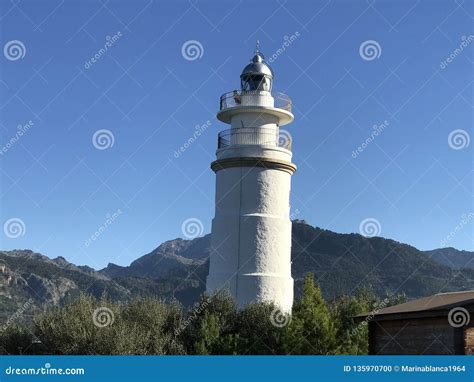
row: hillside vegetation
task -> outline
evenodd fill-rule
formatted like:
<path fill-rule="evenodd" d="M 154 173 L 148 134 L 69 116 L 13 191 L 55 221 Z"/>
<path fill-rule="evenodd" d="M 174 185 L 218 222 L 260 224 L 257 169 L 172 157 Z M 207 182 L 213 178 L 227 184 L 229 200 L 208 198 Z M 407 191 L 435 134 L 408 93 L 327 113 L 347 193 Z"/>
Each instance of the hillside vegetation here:
<path fill-rule="evenodd" d="M 186 311 L 178 302 L 167 303 L 162 300 L 147 298 L 137 298 L 127 304 L 118 303 L 105 298 L 97 299 L 91 296 L 82 295 L 73 302 L 61 308 L 54 308 L 37 316 L 29 327 L 12 323 L 4 327 L 0 334 L 0 353 L 5 354 L 139 354 L 143 355 L 188 354 L 202 355 L 215 354 L 367 354 L 367 322 L 357 323 L 351 319 L 354 315 L 401 301 L 400 297 L 393 297 L 381 302 L 371 290 L 361 289 L 352 297 L 345 296 L 329 303 L 324 300 L 320 288 L 314 282 L 314 277 L 310 274 L 304 280 L 302 297 L 295 302 L 292 316 L 283 314 L 271 304 L 253 304 L 241 311 L 236 310 L 234 301 L 226 295 L 202 296 L 198 304 Z"/>

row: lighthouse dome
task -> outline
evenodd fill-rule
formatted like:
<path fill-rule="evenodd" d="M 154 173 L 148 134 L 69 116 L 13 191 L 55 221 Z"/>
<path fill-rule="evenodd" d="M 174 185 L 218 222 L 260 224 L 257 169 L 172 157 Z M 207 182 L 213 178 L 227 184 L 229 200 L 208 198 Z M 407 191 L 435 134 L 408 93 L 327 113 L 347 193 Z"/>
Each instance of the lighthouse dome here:
<path fill-rule="evenodd" d="M 241 89 L 244 91 L 271 91 L 273 78 L 273 71 L 269 65 L 265 61 L 264 55 L 257 50 L 256 55 L 252 58 L 251 63 L 246 66 L 243 70 L 241 76 Z"/>
<path fill-rule="evenodd" d="M 273 71 L 269 65 L 265 62 L 265 59 L 262 53 L 258 52 L 252 59 L 250 64 L 247 65 L 243 70 L 241 76 L 249 74 L 261 74 L 273 77 Z"/>

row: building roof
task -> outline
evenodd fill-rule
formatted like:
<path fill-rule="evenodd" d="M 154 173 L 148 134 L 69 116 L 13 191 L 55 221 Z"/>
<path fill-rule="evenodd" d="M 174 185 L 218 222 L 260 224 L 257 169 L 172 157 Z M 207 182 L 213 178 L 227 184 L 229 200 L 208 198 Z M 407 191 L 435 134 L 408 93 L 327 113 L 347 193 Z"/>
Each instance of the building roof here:
<path fill-rule="evenodd" d="M 474 303 L 474 290 L 466 291 L 445 293 L 441 293 L 407 302 L 402 304 L 392 306 L 378 310 L 377 309 L 369 313 L 356 316 L 358 318 L 362 318 L 370 316 L 377 318 L 388 315 L 412 315 L 418 313 L 435 312 L 440 312 L 451 309 L 453 307 L 466 305 Z"/>

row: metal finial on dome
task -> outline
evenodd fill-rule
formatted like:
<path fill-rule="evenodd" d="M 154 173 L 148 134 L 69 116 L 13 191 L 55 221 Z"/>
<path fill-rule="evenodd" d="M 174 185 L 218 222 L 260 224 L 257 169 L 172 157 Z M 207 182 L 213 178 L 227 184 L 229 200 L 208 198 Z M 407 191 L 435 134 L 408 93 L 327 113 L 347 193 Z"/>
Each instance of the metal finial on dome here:
<path fill-rule="evenodd" d="M 258 55 L 260 54 L 260 43 L 258 39 L 256 41 L 256 45 L 255 54 Z"/>

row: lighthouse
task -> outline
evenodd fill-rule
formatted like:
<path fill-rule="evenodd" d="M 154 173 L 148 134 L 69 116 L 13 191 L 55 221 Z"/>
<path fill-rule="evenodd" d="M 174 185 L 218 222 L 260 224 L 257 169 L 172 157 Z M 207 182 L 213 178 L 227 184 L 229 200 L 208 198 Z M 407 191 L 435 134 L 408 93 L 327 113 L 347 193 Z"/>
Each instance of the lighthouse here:
<path fill-rule="evenodd" d="M 292 162 L 291 139 L 289 134 L 279 128 L 292 122 L 294 117 L 291 111 L 291 100 L 288 96 L 272 91 L 274 73 L 260 51 L 258 41 L 256 51 L 251 61 L 243 70 L 240 76 L 241 88 L 222 95 L 220 99 L 220 108 L 216 118 L 231 127 L 218 133 L 216 160 L 210 165 L 216 176 L 215 216 L 212 223 L 210 266 L 205 289 L 210 294 L 226 289 L 234 299 L 240 310 L 252 302 L 273 302 L 283 313 L 290 313 L 293 302 L 293 280 L 291 276 L 291 238 L 290 197 L 291 177 L 297 168 Z"/>

